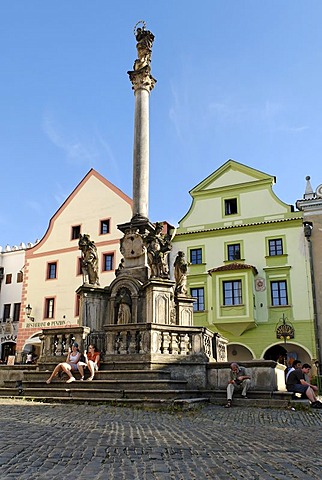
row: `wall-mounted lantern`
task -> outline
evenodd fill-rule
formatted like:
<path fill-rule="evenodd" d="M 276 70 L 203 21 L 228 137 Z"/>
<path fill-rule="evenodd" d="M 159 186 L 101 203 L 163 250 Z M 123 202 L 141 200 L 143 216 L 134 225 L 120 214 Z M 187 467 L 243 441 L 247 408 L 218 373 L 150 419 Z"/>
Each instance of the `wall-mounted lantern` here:
<path fill-rule="evenodd" d="M 26 315 L 28 319 L 29 320 L 33 322 L 34 322 L 34 317 L 31 316 L 32 308 L 29 303 L 25 308 Z"/>
<path fill-rule="evenodd" d="M 287 322 L 287 319 L 283 312 L 282 318 L 279 321 L 276 326 L 276 338 L 279 339 L 283 339 L 285 344 L 288 340 L 289 340 L 294 338 L 295 334 L 295 331 L 293 325 L 289 322 Z"/>

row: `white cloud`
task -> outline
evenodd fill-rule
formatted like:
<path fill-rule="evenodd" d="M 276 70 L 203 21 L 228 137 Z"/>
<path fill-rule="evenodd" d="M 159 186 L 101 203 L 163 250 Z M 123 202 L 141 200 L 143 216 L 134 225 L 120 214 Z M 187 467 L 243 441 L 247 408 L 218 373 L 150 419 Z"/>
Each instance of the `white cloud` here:
<path fill-rule="evenodd" d="M 50 115 L 48 113 L 44 115 L 43 122 L 43 130 L 51 142 L 57 147 L 63 150 L 68 160 L 73 163 L 87 163 L 92 164 L 94 159 L 96 155 L 95 149 L 89 147 L 82 142 L 77 138 L 73 140 L 66 139 L 66 136 L 61 133 L 61 130 Z"/>

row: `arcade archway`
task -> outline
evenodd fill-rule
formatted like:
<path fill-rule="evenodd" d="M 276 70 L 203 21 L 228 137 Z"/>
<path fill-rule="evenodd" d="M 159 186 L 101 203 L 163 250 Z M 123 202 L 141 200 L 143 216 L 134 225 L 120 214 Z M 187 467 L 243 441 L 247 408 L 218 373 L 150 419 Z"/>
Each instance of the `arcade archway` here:
<path fill-rule="evenodd" d="M 243 345 L 239 344 L 229 344 L 227 347 L 227 357 L 229 362 L 238 362 L 251 360 L 255 359 L 253 353 L 248 348 Z"/>
<path fill-rule="evenodd" d="M 312 363 L 312 358 L 309 352 L 299 345 L 294 344 L 290 343 L 280 343 L 270 346 L 263 354 L 263 358 L 266 360 L 273 360 L 283 364 L 292 363 L 293 360 L 298 359 L 303 363 Z"/>

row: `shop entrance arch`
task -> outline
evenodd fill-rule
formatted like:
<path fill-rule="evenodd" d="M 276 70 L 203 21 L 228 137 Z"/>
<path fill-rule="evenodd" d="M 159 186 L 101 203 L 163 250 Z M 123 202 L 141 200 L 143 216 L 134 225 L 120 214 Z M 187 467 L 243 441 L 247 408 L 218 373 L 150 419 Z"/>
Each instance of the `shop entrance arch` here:
<path fill-rule="evenodd" d="M 16 343 L 14 342 L 6 342 L 1 345 L 1 362 L 3 363 L 7 363 L 7 360 L 9 356 L 11 356 L 15 355 L 16 349 Z"/>
<path fill-rule="evenodd" d="M 295 360 L 299 360 L 303 363 L 307 363 L 312 364 L 312 359 L 310 353 L 305 349 L 299 345 L 294 344 L 290 343 L 280 343 L 269 347 L 263 354 L 263 358 L 266 360 L 273 360 L 285 365 L 290 364 Z"/>

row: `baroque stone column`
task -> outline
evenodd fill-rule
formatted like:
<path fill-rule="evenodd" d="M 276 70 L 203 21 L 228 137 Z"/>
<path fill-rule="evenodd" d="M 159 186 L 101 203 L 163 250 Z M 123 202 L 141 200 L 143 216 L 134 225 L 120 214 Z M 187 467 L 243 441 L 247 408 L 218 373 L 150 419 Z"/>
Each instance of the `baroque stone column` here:
<path fill-rule="evenodd" d="M 149 174 L 149 95 L 157 81 L 152 77 L 150 66 L 154 36 L 150 31 L 145 29 L 145 24 L 143 21 L 143 27 L 136 28 L 135 33 L 137 45 L 138 58 L 135 60 L 132 71 L 128 71 L 129 76 L 135 96 L 135 111 L 134 134 L 133 167 L 133 216 L 132 220 L 141 222 L 148 221 Z"/>

